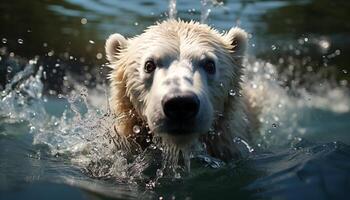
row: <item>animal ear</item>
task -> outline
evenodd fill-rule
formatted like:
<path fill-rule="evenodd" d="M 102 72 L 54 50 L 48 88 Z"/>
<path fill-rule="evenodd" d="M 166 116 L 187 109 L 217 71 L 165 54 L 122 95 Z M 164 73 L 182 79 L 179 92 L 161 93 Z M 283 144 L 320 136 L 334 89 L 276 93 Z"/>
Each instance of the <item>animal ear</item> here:
<path fill-rule="evenodd" d="M 247 47 L 248 41 L 248 34 L 242 29 L 237 27 L 233 27 L 235 28 L 232 28 L 224 35 L 226 39 L 229 43 L 231 45 L 233 56 L 235 59 L 236 60 L 241 64 Z"/>
<path fill-rule="evenodd" d="M 121 52 L 122 49 L 126 48 L 127 44 L 127 39 L 123 36 L 120 34 L 117 33 L 110 35 L 106 41 L 105 46 L 106 56 L 108 61 L 112 63 L 118 60 L 116 56 L 117 56 L 117 54 Z"/>

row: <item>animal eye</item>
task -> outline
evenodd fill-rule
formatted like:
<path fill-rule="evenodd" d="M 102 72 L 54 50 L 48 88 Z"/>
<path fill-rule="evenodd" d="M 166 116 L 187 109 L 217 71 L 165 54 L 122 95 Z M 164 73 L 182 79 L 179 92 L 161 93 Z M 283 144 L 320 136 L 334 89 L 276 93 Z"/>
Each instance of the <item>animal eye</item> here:
<path fill-rule="evenodd" d="M 208 60 L 210 61 L 206 61 L 204 65 L 204 68 L 208 74 L 215 74 L 216 70 L 216 69 L 214 61 Z"/>
<path fill-rule="evenodd" d="M 144 69 L 146 73 L 150 73 L 154 71 L 156 68 L 156 66 L 154 62 L 152 61 L 147 61 L 144 66 Z"/>

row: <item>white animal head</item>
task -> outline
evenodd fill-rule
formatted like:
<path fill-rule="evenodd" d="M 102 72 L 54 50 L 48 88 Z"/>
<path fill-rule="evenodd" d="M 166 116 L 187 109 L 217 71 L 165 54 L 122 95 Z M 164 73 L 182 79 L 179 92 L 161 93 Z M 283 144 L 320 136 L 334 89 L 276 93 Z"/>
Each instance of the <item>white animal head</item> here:
<path fill-rule="evenodd" d="M 177 143 L 185 143 L 200 134 L 208 132 L 218 114 L 223 112 L 224 105 L 229 97 L 229 91 L 232 89 L 238 92 L 240 88 L 239 84 L 242 72 L 241 64 L 247 41 L 247 35 L 242 29 L 233 28 L 226 33 L 221 34 L 207 25 L 194 22 L 188 22 L 173 20 L 168 20 L 150 27 L 143 34 L 127 40 L 121 34 L 114 34 L 109 37 L 106 43 L 106 53 L 113 69 L 110 77 L 112 94 L 111 101 L 112 106 L 117 114 L 123 114 L 131 109 L 142 121 L 147 123 L 152 132 L 162 137 L 170 137 Z"/>

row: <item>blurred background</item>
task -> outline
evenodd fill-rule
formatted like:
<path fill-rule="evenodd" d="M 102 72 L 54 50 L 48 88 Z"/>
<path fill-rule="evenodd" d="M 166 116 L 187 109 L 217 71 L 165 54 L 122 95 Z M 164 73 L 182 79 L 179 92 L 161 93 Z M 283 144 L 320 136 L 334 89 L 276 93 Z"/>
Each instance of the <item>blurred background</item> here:
<path fill-rule="evenodd" d="M 44 68 L 45 75 L 43 79 L 46 93 L 55 94 L 69 90 L 69 80 L 72 76 L 76 80 L 92 87 L 96 84 L 105 81 L 108 70 L 105 66 L 104 42 L 108 35 L 117 32 L 129 37 L 140 34 L 145 27 L 167 18 L 167 14 L 169 2 L 158 0 L 128 0 L 127 2 L 115 0 L 38 0 L 34 1 L 22 0 L 2 0 L 0 4 L 0 57 L 0 89 L 23 67 L 27 60 L 37 57 Z M 247 30 L 250 34 L 250 45 L 249 49 L 250 57 L 259 58 L 276 65 L 280 71 L 293 68 L 292 72 L 283 81 L 288 85 L 292 79 L 297 84 L 302 84 L 312 76 L 320 76 L 340 85 L 347 86 L 349 81 L 349 60 L 347 56 L 350 52 L 350 3 L 346 0 L 245 0 L 207 1 L 206 8 L 198 1 L 179 1 L 177 3 L 177 16 L 185 20 L 201 20 L 201 13 L 202 9 L 208 9 L 210 13 L 206 22 L 220 30 L 226 30 L 233 26 L 239 26 Z"/>

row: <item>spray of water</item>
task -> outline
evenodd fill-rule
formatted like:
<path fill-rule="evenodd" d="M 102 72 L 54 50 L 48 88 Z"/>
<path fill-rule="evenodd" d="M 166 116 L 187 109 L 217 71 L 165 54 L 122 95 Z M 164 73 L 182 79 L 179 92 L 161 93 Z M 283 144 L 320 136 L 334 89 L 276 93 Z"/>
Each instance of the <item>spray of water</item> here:
<path fill-rule="evenodd" d="M 200 0 L 201 4 L 201 18 L 200 22 L 203 23 L 207 23 L 208 18 L 211 12 L 213 7 L 216 6 L 223 5 L 223 3 L 222 1 L 214 0 Z"/>
<path fill-rule="evenodd" d="M 211 11 L 211 7 L 210 2 L 212 1 L 208 0 L 201 0 L 201 23 L 206 23 L 207 19 L 208 18 Z"/>
<path fill-rule="evenodd" d="M 261 123 L 260 136 L 258 143 L 265 146 L 265 148 L 272 148 L 278 146 L 287 146 L 295 137 L 302 137 L 306 130 L 301 125 L 301 119 L 304 119 L 308 110 L 315 109 L 327 111 L 335 113 L 346 113 L 350 111 L 350 96 L 346 87 L 336 85 L 326 80 L 319 79 L 317 76 L 309 78 L 310 83 L 305 83 L 305 86 L 282 86 L 280 80 L 288 74 L 292 73 L 293 68 L 287 69 L 281 73 L 277 73 L 277 67 L 267 62 L 253 59 L 245 64 L 246 68 L 245 70 L 244 83 L 243 87 L 248 93 L 254 106 L 258 106 L 261 111 L 259 118 L 259 122 Z"/>
<path fill-rule="evenodd" d="M 223 2 L 216 0 L 200 0 L 201 6 L 201 18 L 200 22 L 202 23 L 206 23 L 211 12 L 214 6 L 223 5 Z M 175 19 L 177 16 L 177 4 L 176 0 L 169 0 L 169 4 L 168 15 L 170 19 Z"/>
<path fill-rule="evenodd" d="M 33 145 L 48 145 L 51 155 L 68 158 L 72 164 L 78 167 L 88 175 L 97 178 L 121 180 L 131 182 L 142 180 L 148 180 L 145 186 L 152 188 L 159 179 L 168 176 L 179 178 L 189 171 L 191 159 L 195 158 L 203 161 L 204 165 L 216 168 L 222 166 L 222 162 L 205 154 L 201 148 L 195 149 L 191 147 L 181 148 L 168 143 L 164 140 L 155 138 L 152 144 L 143 151 L 133 139 L 121 137 L 114 129 L 114 124 L 119 120 L 106 109 L 96 109 L 90 102 L 94 99 L 105 96 L 94 92 L 89 92 L 84 86 L 79 86 L 66 96 L 57 96 L 57 98 L 66 101 L 67 108 L 60 117 L 50 115 L 44 108 L 45 102 L 55 101 L 42 95 L 43 85 L 41 81 L 42 70 L 40 66 L 35 74 L 35 61 L 30 61 L 23 71 L 19 72 L 9 83 L 1 94 L 0 109 L 0 116 L 9 123 L 25 121 L 33 137 Z M 289 88 L 283 87 L 278 83 L 276 66 L 263 61 L 253 60 L 246 63 L 246 74 L 244 78 L 244 88 L 250 91 L 254 102 L 262 108 L 261 114 L 259 119 L 262 125 L 258 142 L 267 148 L 277 144 L 281 145 L 289 143 L 296 137 L 302 136 L 306 131 L 302 129 L 298 123 L 298 119 L 304 114 L 305 109 L 314 108 L 326 110 L 337 113 L 349 112 L 350 98 L 347 92 L 342 87 L 323 84 L 323 89 L 315 93 L 311 93 L 302 88 Z M 255 149 L 248 143 L 239 138 L 235 138 L 235 143 L 245 146 L 249 154 Z M 239 96 L 239 91 L 233 93 L 230 89 L 230 94 Z M 290 89 L 299 95 L 290 95 Z M 105 102 L 101 100 L 97 102 Z"/>
<path fill-rule="evenodd" d="M 176 0 L 170 0 L 169 3 L 169 17 L 170 19 L 174 19 L 178 16 L 177 15 Z"/>
<path fill-rule="evenodd" d="M 42 67 L 35 73 L 35 61 L 30 61 L 23 71 L 19 72 L 7 86 L 5 90 L 1 93 L 0 110 L 0 118 L 7 119 L 6 123 L 24 122 L 28 124 L 30 133 L 33 137 L 33 145 L 44 145 L 48 147 L 52 156 L 68 158 L 73 165 L 78 167 L 86 174 L 91 177 L 102 179 L 112 179 L 132 183 L 135 181 L 145 180 L 150 178 L 145 178 L 145 171 L 153 171 L 152 173 L 148 172 L 147 177 L 151 177 L 149 185 L 153 185 L 163 176 L 181 177 L 180 175 L 184 170 L 178 166 L 178 161 L 180 150 L 174 146 L 166 145 L 159 140 L 144 150 L 132 139 L 121 136 L 114 128 L 114 124 L 118 123 L 119 119 L 108 111 L 108 105 L 106 109 L 102 109 L 100 104 L 98 109 L 88 102 L 93 99 L 99 98 L 104 95 L 98 94 L 92 96 L 93 92 L 88 95 L 88 90 L 83 86 L 76 85 L 74 90 L 66 96 L 60 95 L 53 99 L 48 99 L 42 96 L 43 85 L 41 81 Z M 67 108 L 60 117 L 50 115 L 44 108 L 45 102 L 53 102 L 58 100 L 67 102 Z M 189 163 L 189 159 L 187 158 L 186 163 Z M 98 102 L 104 102 L 99 99 Z"/>

